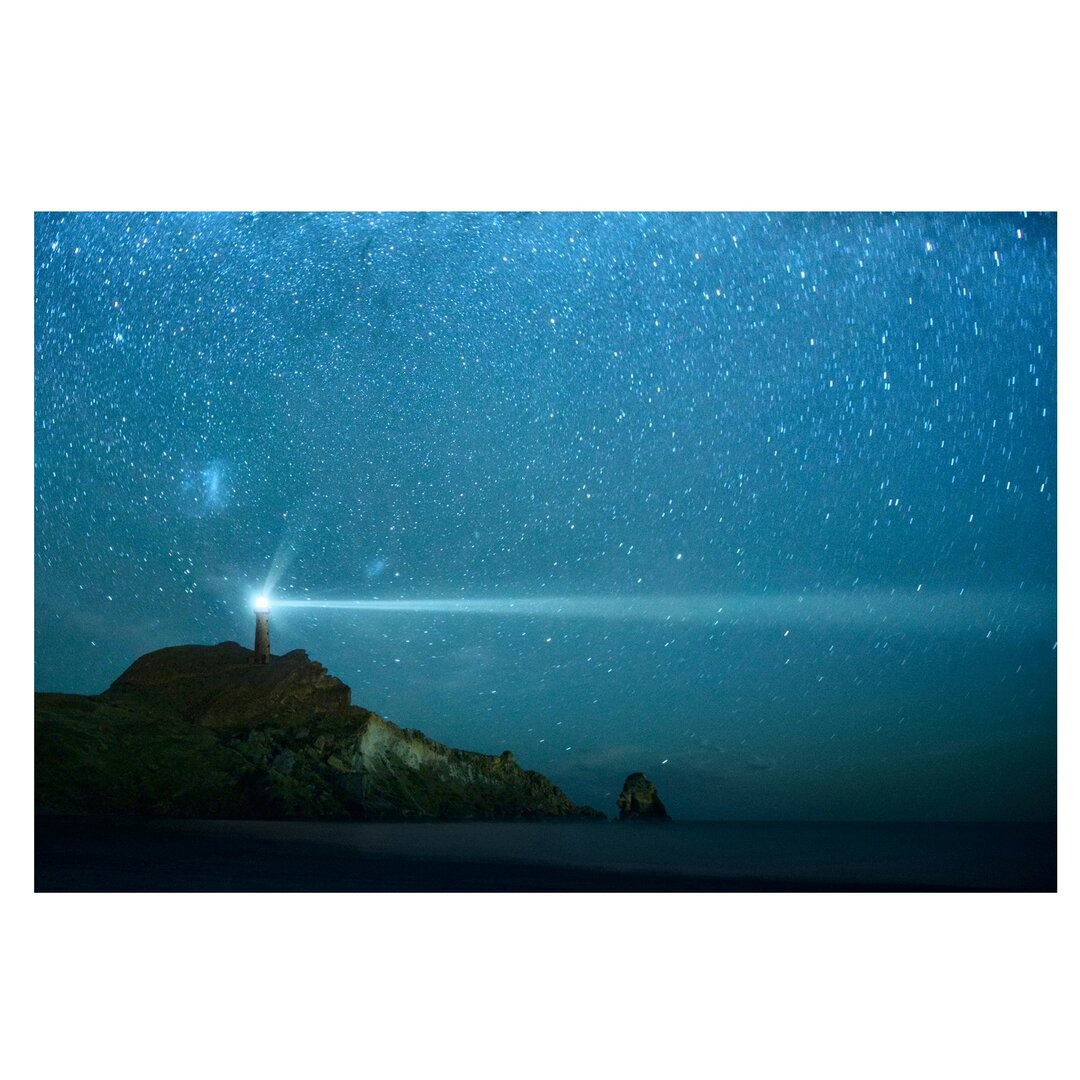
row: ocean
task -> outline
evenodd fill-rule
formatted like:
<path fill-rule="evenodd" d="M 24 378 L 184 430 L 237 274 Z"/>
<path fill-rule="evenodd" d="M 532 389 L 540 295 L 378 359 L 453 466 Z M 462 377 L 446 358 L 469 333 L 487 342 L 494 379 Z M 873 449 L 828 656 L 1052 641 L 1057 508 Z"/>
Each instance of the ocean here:
<path fill-rule="evenodd" d="M 36 891 L 376 892 L 939 891 L 1054 891 L 1056 887 L 1056 825 L 1052 823 L 1004 823 L 570 822 L 340 823 L 228 821 L 96 821 L 39 818 L 36 833 Z"/>

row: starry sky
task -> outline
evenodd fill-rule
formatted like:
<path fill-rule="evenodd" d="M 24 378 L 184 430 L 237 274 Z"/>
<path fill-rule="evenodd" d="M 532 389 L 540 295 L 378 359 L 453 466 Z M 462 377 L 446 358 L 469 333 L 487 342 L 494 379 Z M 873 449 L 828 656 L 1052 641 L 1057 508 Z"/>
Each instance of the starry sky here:
<path fill-rule="evenodd" d="M 625 774 L 645 770 L 674 815 L 685 818 L 1024 819 L 1054 817 L 1056 676 L 1056 218 L 1026 213 L 606 213 L 436 214 L 43 213 L 35 226 L 35 684 L 41 690 L 98 693 L 141 653 L 167 645 L 253 638 L 252 597 L 267 587 L 277 599 L 594 598 L 562 613 L 538 603 L 527 613 L 277 608 L 270 617 L 274 652 L 303 648 L 353 687 L 353 701 L 452 745 L 493 753 L 509 748 L 576 798 L 611 813 Z"/>

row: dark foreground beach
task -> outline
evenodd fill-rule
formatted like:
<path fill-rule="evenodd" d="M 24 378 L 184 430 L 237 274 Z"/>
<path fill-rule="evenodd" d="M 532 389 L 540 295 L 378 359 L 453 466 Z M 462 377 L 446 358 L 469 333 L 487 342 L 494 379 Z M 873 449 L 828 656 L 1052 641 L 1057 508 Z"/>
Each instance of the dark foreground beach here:
<path fill-rule="evenodd" d="M 370 891 L 515 892 L 690 891 L 1054 891 L 1056 887 L 1056 825 L 1035 823 L 748 823 L 678 822 L 662 824 L 477 822 L 408 824 L 217 821 L 100 821 L 42 818 L 36 822 L 36 891 Z"/>

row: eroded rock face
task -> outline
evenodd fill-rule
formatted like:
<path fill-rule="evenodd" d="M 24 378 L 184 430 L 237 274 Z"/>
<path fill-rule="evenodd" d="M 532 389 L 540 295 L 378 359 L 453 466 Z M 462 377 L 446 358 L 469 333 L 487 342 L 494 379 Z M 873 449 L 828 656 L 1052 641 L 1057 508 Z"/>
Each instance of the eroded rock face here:
<path fill-rule="evenodd" d="M 450 748 L 350 704 L 351 690 L 299 650 L 256 666 L 251 650 L 232 642 L 211 646 L 181 646 L 142 656 L 100 696 L 36 694 L 36 801 L 39 812 L 129 814 L 172 817 L 399 819 L 536 818 L 558 817 L 605 818 L 599 811 L 577 806 L 543 775 L 520 768 L 510 751 L 489 755 Z"/>
<path fill-rule="evenodd" d="M 238 727 L 345 716 L 350 708 L 351 689 L 300 649 L 272 659 L 268 665 L 255 665 L 253 651 L 232 641 L 210 646 L 186 645 L 157 650 L 138 658 L 99 698 L 101 702 L 122 707 L 130 702 L 154 715 L 173 716 L 211 728 Z"/>
<path fill-rule="evenodd" d="M 629 775 L 626 779 L 621 793 L 617 801 L 619 812 L 619 820 L 671 820 L 658 794 L 655 785 L 642 773 L 638 772 Z"/>

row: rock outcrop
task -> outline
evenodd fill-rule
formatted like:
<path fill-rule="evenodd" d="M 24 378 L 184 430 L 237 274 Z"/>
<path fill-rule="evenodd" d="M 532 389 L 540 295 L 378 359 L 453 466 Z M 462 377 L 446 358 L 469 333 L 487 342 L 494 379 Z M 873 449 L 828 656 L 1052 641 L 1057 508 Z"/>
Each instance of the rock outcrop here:
<path fill-rule="evenodd" d="M 36 694 L 36 804 L 39 812 L 69 814 L 133 814 L 146 816 L 277 819 L 332 819 L 605 818 L 599 811 L 577 806 L 542 774 L 522 769 L 509 751 L 493 756 L 450 748 L 351 704 L 351 689 L 299 650 L 255 666 L 250 650 L 230 641 L 216 646 L 181 646 L 142 656 L 100 696 Z"/>
<path fill-rule="evenodd" d="M 186 645 L 162 649 L 140 657 L 97 699 L 108 705 L 137 707 L 145 716 L 171 716 L 212 728 L 243 728 L 271 722 L 286 725 L 348 715 L 351 702 L 351 689 L 309 658 L 305 650 L 296 650 L 274 658 L 272 664 L 253 664 L 253 652 L 233 641 L 213 646 Z"/>
<path fill-rule="evenodd" d="M 621 793 L 617 800 L 619 812 L 619 820 L 671 820 L 658 794 L 655 785 L 642 773 L 638 772 L 629 775 L 626 779 Z"/>

